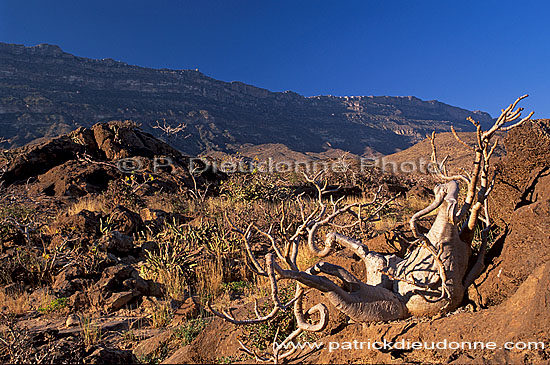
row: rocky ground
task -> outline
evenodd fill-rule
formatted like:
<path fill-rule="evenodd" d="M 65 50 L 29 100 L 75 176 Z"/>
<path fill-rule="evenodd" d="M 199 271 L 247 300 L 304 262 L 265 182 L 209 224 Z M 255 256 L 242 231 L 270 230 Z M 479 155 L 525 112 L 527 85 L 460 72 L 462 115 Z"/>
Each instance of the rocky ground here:
<path fill-rule="evenodd" d="M 281 201 L 293 200 L 297 193 L 310 194 L 310 187 L 295 176 L 264 177 L 251 174 L 231 176 L 211 171 L 190 175 L 188 158 L 127 122 L 114 122 L 76 131 L 42 143 L 3 152 L 0 168 L 3 172 L 0 201 L 0 305 L 2 309 L 0 328 L 0 361 L 32 363 L 116 363 L 249 362 L 254 360 L 239 350 L 238 338 L 259 350 L 266 348 L 279 326 L 282 335 L 293 328 L 292 316 L 285 314 L 266 325 L 238 327 L 213 316 L 205 307 L 207 301 L 234 308 L 237 316 L 247 317 L 253 309 L 252 298 L 258 298 L 261 307 L 268 310 L 268 284 L 253 277 L 245 264 L 239 235 L 230 234 L 225 214 L 240 227 L 253 220 L 263 228 L 281 220 Z M 329 304 L 330 323 L 323 332 L 306 340 L 328 343 L 358 340 L 459 341 L 542 341 L 550 345 L 549 289 L 550 215 L 550 130 L 548 121 L 537 121 L 510 132 L 505 141 L 506 154 L 496 166 L 500 170 L 490 207 L 498 226 L 487 259 L 488 268 L 470 290 L 463 306 L 453 313 L 436 319 L 417 318 L 367 325 L 351 324 Z M 427 176 L 397 177 L 374 172 L 361 176 L 345 174 L 332 177 L 347 186 L 342 191 L 352 199 L 359 199 L 381 183 L 387 196 L 400 195 L 386 214 L 389 218 L 376 222 L 364 231 L 355 228 L 345 232 L 363 240 L 374 250 L 402 255 L 407 249 L 392 231 L 407 234 L 404 223 L 430 200 L 431 181 Z M 362 363 L 443 362 L 456 363 L 549 362 L 550 350 L 457 350 L 331 351 L 327 347 L 315 352 L 303 351 L 294 361 L 321 363 L 357 362 Z M 339 250 L 326 260 L 347 267 L 358 277 L 364 276 L 363 267 L 358 258 Z M 308 292 L 305 305 L 326 301 L 318 292 Z M 133 171 L 119 162 L 129 158 L 141 168 Z M 253 245 L 254 252 L 265 252 L 266 246 L 260 240 Z M 312 257 L 302 257 L 303 262 L 311 263 Z"/>

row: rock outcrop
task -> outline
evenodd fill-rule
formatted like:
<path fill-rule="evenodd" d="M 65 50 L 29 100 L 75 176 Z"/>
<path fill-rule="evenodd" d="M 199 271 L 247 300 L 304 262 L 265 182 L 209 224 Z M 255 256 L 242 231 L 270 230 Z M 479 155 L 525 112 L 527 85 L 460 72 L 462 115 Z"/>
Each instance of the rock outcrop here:
<path fill-rule="evenodd" d="M 483 306 L 498 304 L 515 292 L 520 284 L 524 282 L 537 266 L 550 260 L 550 120 L 536 120 L 511 131 L 505 140 L 505 144 L 508 154 L 496 167 L 500 170 L 490 202 L 491 211 L 504 236 L 496 240 L 488 255 L 492 262 L 484 274 L 476 282 L 477 290 L 474 291 L 472 299 L 476 300 Z"/>

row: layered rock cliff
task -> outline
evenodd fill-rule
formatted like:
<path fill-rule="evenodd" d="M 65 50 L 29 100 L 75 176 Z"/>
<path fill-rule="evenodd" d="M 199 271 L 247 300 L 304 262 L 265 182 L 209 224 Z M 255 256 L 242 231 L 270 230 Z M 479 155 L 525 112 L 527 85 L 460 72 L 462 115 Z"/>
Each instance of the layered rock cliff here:
<path fill-rule="evenodd" d="M 0 43 L 0 136 L 10 139 L 3 147 L 22 145 L 38 138 L 65 133 L 80 126 L 89 127 L 95 123 L 113 120 L 132 120 L 142 124 L 143 129 L 161 137 L 162 130 L 153 128 L 157 123 L 171 125 L 186 124 L 186 129 L 177 136 L 162 136 L 171 144 L 185 152 L 195 154 L 208 150 L 233 151 L 243 144 L 281 143 L 298 152 L 321 152 L 328 148 L 339 148 L 356 154 L 389 153 L 406 148 L 422 139 L 428 131 L 449 131 L 451 123 L 460 131 L 469 131 L 473 128 L 466 118 L 472 116 L 484 124 L 492 119 L 486 112 L 472 112 L 436 101 L 424 101 L 414 97 L 345 97 L 325 96 L 305 97 L 293 92 L 273 92 L 239 82 L 226 82 L 215 80 L 195 70 L 176 70 L 143 68 L 110 59 L 96 60 L 79 57 L 64 52 L 57 46 L 44 44 L 32 47 Z"/>

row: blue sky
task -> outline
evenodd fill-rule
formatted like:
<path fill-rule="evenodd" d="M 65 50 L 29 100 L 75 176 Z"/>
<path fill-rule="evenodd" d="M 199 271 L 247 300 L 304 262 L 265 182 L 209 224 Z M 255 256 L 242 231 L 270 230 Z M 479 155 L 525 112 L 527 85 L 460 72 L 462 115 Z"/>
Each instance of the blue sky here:
<path fill-rule="evenodd" d="M 234 0 L 212 1 L 130 1 L 0 0 L 0 41 L 29 45 L 44 43 L 57 44 L 66 51 L 83 57 L 110 58 L 146 67 L 179 69 L 198 68 L 208 76 L 227 81 L 237 80 L 275 91 L 292 90 L 304 95 L 413 95 L 427 100 L 434 99 L 465 108 L 486 110 L 494 116 L 518 96 L 527 92 L 532 95 L 521 104 L 528 110 L 535 110 L 535 117 L 550 117 L 550 2 L 542 1 L 372 1 L 272 1 L 264 0 L 246 1 Z"/>

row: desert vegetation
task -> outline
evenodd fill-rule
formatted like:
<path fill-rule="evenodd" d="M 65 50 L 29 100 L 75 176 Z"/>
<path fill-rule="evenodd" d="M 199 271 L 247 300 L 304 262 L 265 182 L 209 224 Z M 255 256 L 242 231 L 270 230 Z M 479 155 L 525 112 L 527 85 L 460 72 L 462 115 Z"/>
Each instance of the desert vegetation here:
<path fill-rule="evenodd" d="M 115 160 L 131 155 L 135 136 L 143 136 L 136 125 L 128 122 L 118 122 L 80 130 L 37 146 L 29 147 L 4 154 L 2 168 L 1 248 L 2 252 L 0 273 L 3 316 L 2 345 L 11 348 L 5 360 L 29 359 L 22 342 L 20 349 L 15 344 L 19 335 L 27 336 L 39 322 L 70 329 L 80 345 L 79 359 L 95 356 L 113 344 L 106 341 L 105 321 L 126 320 L 124 338 L 129 342 L 141 340 L 140 331 L 170 328 L 174 322 L 185 322 L 173 327 L 172 348 L 190 342 L 212 317 L 205 304 L 239 300 L 250 302 L 253 298 L 262 299 L 269 293 L 269 281 L 254 276 L 248 269 L 246 247 L 235 227 L 251 221 L 266 231 L 277 221 L 280 232 L 291 232 L 301 211 L 317 209 L 316 188 L 303 175 L 294 173 L 264 174 L 253 171 L 228 175 L 189 172 L 180 154 L 149 136 L 149 144 L 141 147 L 147 156 L 169 152 L 175 163 L 166 171 L 155 169 L 145 156 L 141 156 L 144 168 L 139 171 L 120 171 Z M 405 198 L 389 192 L 388 187 L 414 183 L 373 170 L 361 176 L 344 172 L 326 176 L 338 201 L 360 206 L 374 195 L 394 196 L 372 216 L 371 221 L 383 222 L 383 212 L 399 212 L 396 206 L 408 203 Z M 260 349 L 265 345 L 265 336 L 277 327 L 273 324 L 264 331 L 248 327 Z M 375 231 L 365 229 L 365 222 L 347 227 L 348 234 L 374 235 Z M 169 353 L 164 349 L 141 356 L 148 361 L 156 361 Z M 304 264 L 314 263 L 316 257 L 301 254 L 298 258 Z M 44 152 L 61 154 L 57 162 L 44 159 Z M 355 188 L 352 195 L 338 193 L 339 185 Z M 293 319 L 289 316 L 287 326 L 281 333 L 294 329 Z M 53 359 L 64 360 L 65 353 L 52 353 Z M 268 249 L 262 242 L 256 241 L 258 251 Z M 7 331 L 14 322 L 20 334 Z M 387 185 L 385 189 L 371 190 L 380 183 Z M 183 304 L 189 313 L 177 314 Z M 118 349 L 124 357 L 131 352 Z"/>
<path fill-rule="evenodd" d="M 451 319 L 465 312 L 482 315 L 493 304 L 483 300 L 485 287 L 496 280 L 486 268 L 496 262 L 507 234 L 509 218 L 501 218 L 497 204 L 491 206 L 491 194 L 498 196 L 508 165 L 493 156 L 498 132 L 525 133 L 541 125 L 520 117 L 519 99 L 503 112 L 492 127 L 485 131 L 472 119 L 476 132 L 473 139 L 454 133 L 457 142 L 471 154 L 470 169 L 447 168 L 448 157 L 438 159 L 437 134 L 429 135 L 432 174 L 394 175 L 374 167 L 359 171 L 354 160 L 341 156 L 347 168 L 336 171 L 295 171 L 267 174 L 254 170 L 228 174 L 211 170 L 189 168 L 189 158 L 128 122 L 101 123 L 45 142 L 4 152 L 1 158 L 0 225 L 0 359 L 4 362 L 158 362 L 351 361 L 347 358 L 332 358 L 322 349 L 307 351 L 284 345 L 299 341 L 318 341 L 376 328 L 406 333 L 409 328 L 433 321 L 432 317 Z M 540 173 L 533 181 L 542 180 L 548 160 L 539 159 L 529 168 Z M 381 353 L 375 356 L 393 356 L 407 361 L 420 360 L 403 354 Z M 140 169 L 121 169 L 120 161 L 129 161 Z M 435 362 L 442 360 L 428 355 L 420 359 Z M 159 157 L 172 163 L 155 163 Z M 524 203 L 530 199 L 521 189 Z"/>
<path fill-rule="evenodd" d="M 309 213 L 301 199 L 297 198 L 301 218 L 294 223 L 297 227 L 281 239 L 280 245 L 271 230 L 264 231 L 251 222 L 245 232 L 233 225 L 233 229 L 241 234 L 252 270 L 255 274 L 267 277 L 270 281 L 273 310 L 264 316 L 255 308 L 256 318 L 239 320 L 228 312 L 211 309 L 216 315 L 234 324 L 265 323 L 293 305 L 297 329 L 273 348 L 273 353 L 262 356 L 240 343 L 244 351 L 262 361 L 270 360 L 277 363 L 292 355 L 297 348 L 292 346 L 289 351 L 285 345 L 304 331 L 319 332 L 328 324 L 328 309 L 322 302 L 310 308 L 306 314 L 317 314 L 317 324 L 306 321 L 302 305 L 304 288 L 313 288 L 323 293 L 332 305 L 355 322 L 363 323 L 401 319 L 411 316 L 432 316 L 456 310 L 463 301 L 465 291 L 479 276 L 484 269 L 489 234 L 492 228 L 487 199 L 493 187 L 495 174 L 491 170 L 490 160 L 498 142 L 491 142 L 496 131 L 508 131 L 528 121 L 533 113 L 521 119 L 521 108 L 516 108 L 523 95 L 505 109 L 489 130 L 483 131 L 478 121 L 468 118 L 477 129 L 477 145 L 472 146 L 461 140 L 453 127 L 454 137 L 474 154 L 471 173 L 450 175 L 445 164 L 446 157 L 441 163 L 437 158 L 435 131 L 429 138 L 432 146 L 431 167 L 435 176 L 443 182 L 434 188 L 435 199 L 425 208 L 415 213 L 410 219 L 410 228 L 415 239 L 406 243 L 413 248 L 404 258 L 393 255 L 381 255 L 356 239 L 333 231 L 325 233 L 324 247 L 319 247 L 317 236 L 320 229 L 326 227 L 347 228 L 368 223 L 377 217 L 394 199 L 380 199 L 377 192 L 369 203 L 340 204 L 344 197 L 336 199 L 331 194 L 338 190 L 328 189 L 328 180 L 321 181 L 322 170 L 313 177 L 304 174 L 306 181 L 316 187 L 316 207 Z M 315 256 L 323 258 L 329 255 L 337 244 L 351 251 L 363 261 L 367 278 L 364 283 L 341 266 L 321 261 L 312 266 L 300 270 L 297 262 L 298 250 L 307 248 Z M 257 233 L 267 239 L 273 250 L 265 255 L 263 267 L 253 253 L 250 244 L 252 233 Z M 286 303 L 278 297 L 278 280 L 289 279 L 297 282 L 295 297 Z M 417 221 L 437 209 L 437 216 L 427 233 L 420 232 Z M 347 213 L 357 220 L 353 223 L 345 225 L 335 223 L 336 218 Z M 459 181 L 467 184 L 464 202 L 459 206 Z M 476 228 L 481 242 L 475 256 L 471 255 Z M 281 227 L 287 223 L 281 220 Z"/>

